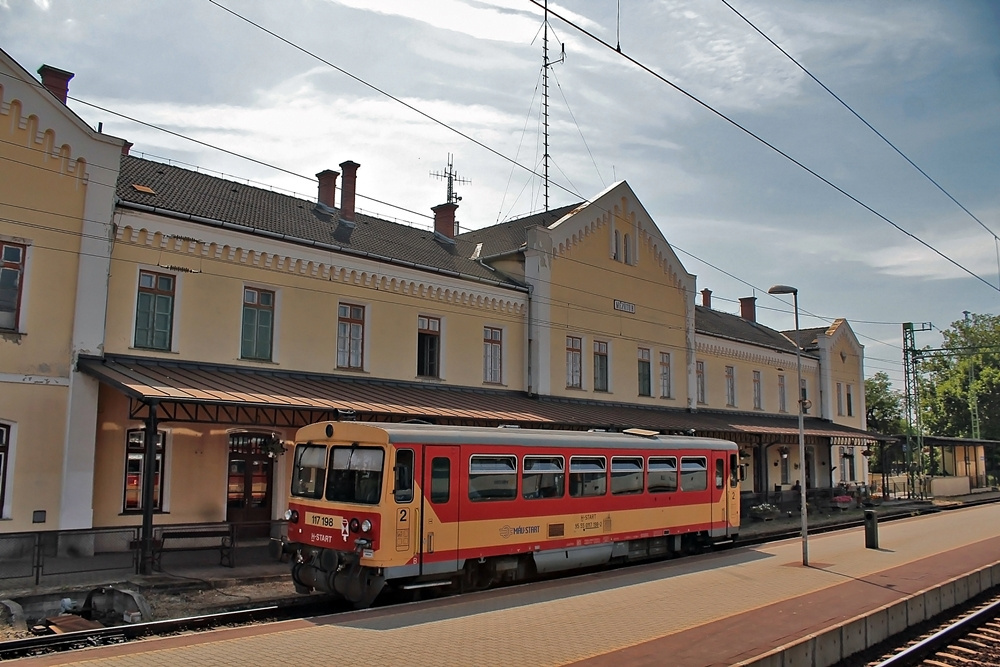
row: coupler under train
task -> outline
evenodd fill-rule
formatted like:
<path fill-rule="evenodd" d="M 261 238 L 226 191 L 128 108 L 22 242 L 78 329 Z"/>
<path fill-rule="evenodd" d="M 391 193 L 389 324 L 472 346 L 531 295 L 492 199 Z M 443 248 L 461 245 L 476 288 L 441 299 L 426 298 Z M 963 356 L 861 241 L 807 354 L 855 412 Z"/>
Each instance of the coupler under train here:
<path fill-rule="evenodd" d="M 339 552 L 335 550 L 313 547 L 293 543 L 281 542 L 277 548 L 279 555 L 291 554 L 293 558 L 292 577 L 296 592 L 303 594 L 308 594 L 314 591 L 336 595 L 360 608 L 369 606 L 375 599 L 385 586 L 385 577 L 381 569 L 361 566 L 358 553 Z M 276 550 L 272 545 L 272 552 Z"/>

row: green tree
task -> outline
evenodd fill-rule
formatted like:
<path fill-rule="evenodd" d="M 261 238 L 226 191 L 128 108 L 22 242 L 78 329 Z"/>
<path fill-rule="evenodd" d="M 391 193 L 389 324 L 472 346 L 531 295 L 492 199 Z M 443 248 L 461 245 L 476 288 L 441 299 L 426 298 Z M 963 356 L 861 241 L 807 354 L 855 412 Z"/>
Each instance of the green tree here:
<path fill-rule="evenodd" d="M 968 438 L 973 436 L 970 390 L 974 395 L 977 403 L 981 439 L 1000 440 L 1000 316 L 969 314 L 965 319 L 954 322 L 943 334 L 942 350 L 923 353 L 920 363 L 921 378 L 920 393 L 921 416 L 926 433 L 935 435 Z M 987 471 L 995 474 L 1000 466 L 1000 447 L 986 446 Z"/>
<path fill-rule="evenodd" d="M 900 434 L 905 432 L 905 421 L 903 409 L 903 395 L 898 391 L 893 389 L 888 375 L 884 372 L 878 372 L 874 376 L 865 379 L 865 393 L 867 424 L 869 430 L 886 435 Z"/>
<path fill-rule="evenodd" d="M 920 362 L 922 420 L 927 433 L 941 436 L 972 437 L 972 414 L 970 408 L 970 389 L 975 394 L 980 424 L 980 438 L 1000 441 L 1000 316 L 971 314 L 968 318 L 954 322 L 943 334 L 942 350 L 924 353 Z"/>

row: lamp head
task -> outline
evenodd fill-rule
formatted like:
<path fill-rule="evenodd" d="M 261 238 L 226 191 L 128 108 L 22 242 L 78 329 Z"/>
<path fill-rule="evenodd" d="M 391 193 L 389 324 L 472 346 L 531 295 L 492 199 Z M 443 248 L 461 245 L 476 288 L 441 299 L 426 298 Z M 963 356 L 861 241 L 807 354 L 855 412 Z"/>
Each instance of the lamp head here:
<path fill-rule="evenodd" d="M 778 284 L 774 285 L 767 290 L 769 294 L 797 294 L 797 288 L 792 286 L 786 285 Z"/>

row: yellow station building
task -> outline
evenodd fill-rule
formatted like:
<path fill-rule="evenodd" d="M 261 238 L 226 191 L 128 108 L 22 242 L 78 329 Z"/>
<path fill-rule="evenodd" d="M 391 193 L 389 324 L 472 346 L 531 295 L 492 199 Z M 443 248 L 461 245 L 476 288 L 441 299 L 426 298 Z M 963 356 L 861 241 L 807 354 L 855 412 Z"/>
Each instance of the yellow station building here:
<path fill-rule="evenodd" d="M 329 418 L 576 429 L 637 427 L 726 438 L 740 444 L 747 503 L 804 483 L 811 492 L 865 479 L 870 435 L 864 432 L 863 349 L 845 320 L 801 332 L 807 456 L 799 462 L 795 341 L 756 322 L 754 297 L 743 298 L 738 315 L 713 309 L 709 290 L 698 291 L 696 277 L 687 271 L 627 181 L 617 182 L 590 200 L 458 234 L 455 202 L 434 207 L 434 230 L 411 227 L 365 214 L 354 206 L 363 166 L 350 160 L 317 175 L 317 197 L 308 200 L 130 154 L 127 144 L 90 129 L 55 96 L 3 54 L 0 237 L 4 250 L 0 318 L 0 532 L 134 526 L 154 512 L 156 524 L 228 522 L 268 528 L 282 514 L 288 463 L 281 446 L 302 425 Z"/>

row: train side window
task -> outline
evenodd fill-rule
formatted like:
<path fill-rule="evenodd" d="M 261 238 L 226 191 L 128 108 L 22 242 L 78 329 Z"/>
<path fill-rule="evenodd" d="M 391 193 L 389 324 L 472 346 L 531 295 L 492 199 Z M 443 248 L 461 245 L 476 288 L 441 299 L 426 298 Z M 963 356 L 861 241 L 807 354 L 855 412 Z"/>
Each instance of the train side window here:
<path fill-rule="evenodd" d="M 648 459 L 647 476 L 647 490 L 651 493 L 677 492 L 677 462 L 676 457 L 651 457 Z"/>
<path fill-rule="evenodd" d="M 471 455 L 470 460 L 469 485 L 469 499 L 474 501 L 489 500 L 504 500 L 517 498 L 517 457 L 512 455 Z"/>
<path fill-rule="evenodd" d="M 414 455 L 413 450 L 407 449 L 401 449 L 396 451 L 396 461 L 394 469 L 395 476 L 394 487 L 394 500 L 398 503 L 409 503 L 413 498 L 413 469 Z"/>
<path fill-rule="evenodd" d="M 724 488 L 725 482 L 724 463 L 724 459 L 718 458 L 715 462 L 715 485 L 716 489 L 720 489 Z"/>
<path fill-rule="evenodd" d="M 450 498 L 450 459 L 443 457 L 437 457 L 432 460 L 431 467 L 431 480 L 430 501 L 436 504 L 447 503 Z"/>
<path fill-rule="evenodd" d="M 641 457 L 613 457 L 611 465 L 611 491 L 613 495 L 643 493 L 643 461 Z"/>
<path fill-rule="evenodd" d="M 555 456 L 525 456 L 523 460 L 522 487 L 522 497 L 526 499 L 549 498 L 556 498 L 564 496 L 565 478 L 563 457 Z"/>
<path fill-rule="evenodd" d="M 579 456 L 570 458 L 570 496 L 575 497 L 602 496 L 606 494 L 607 486 L 606 461 L 605 457 L 589 457 Z"/>
<path fill-rule="evenodd" d="M 321 445 L 303 444 L 298 444 L 295 449 L 291 486 L 291 495 L 301 497 L 317 499 L 322 497 L 325 485 L 326 465 L 326 447 Z"/>
<path fill-rule="evenodd" d="M 708 474 L 707 461 L 705 457 L 682 457 L 681 462 L 681 491 L 705 491 L 708 487 Z"/>
<path fill-rule="evenodd" d="M 738 464 L 738 458 L 736 454 L 731 454 L 729 458 L 730 470 L 730 487 L 735 489 L 738 485 L 740 480 L 740 467 Z"/>

